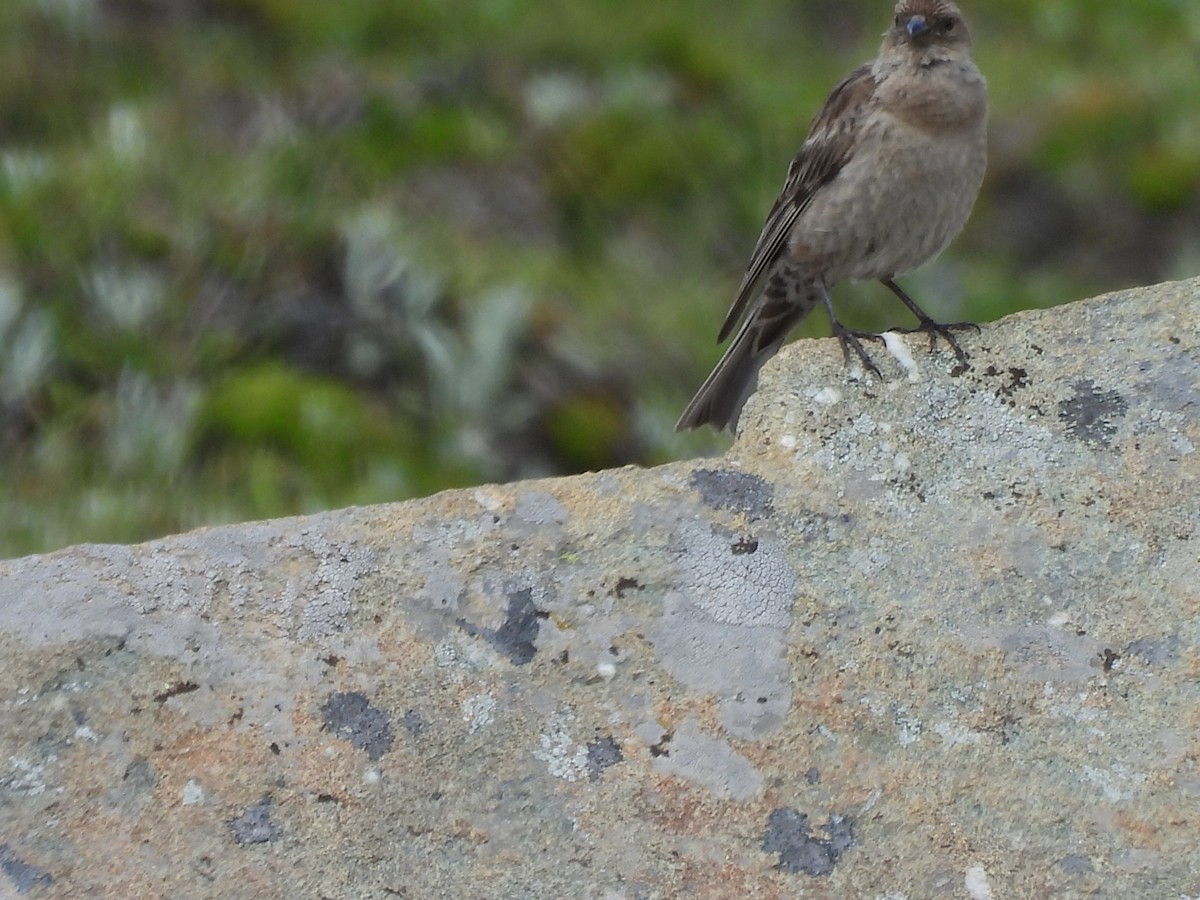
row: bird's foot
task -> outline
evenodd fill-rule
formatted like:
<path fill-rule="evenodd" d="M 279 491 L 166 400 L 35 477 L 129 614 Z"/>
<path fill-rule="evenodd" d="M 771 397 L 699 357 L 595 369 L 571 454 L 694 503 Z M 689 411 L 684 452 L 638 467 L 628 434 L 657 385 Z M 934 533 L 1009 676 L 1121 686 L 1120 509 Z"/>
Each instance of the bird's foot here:
<path fill-rule="evenodd" d="M 930 335 L 930 353 L 935 349 L 938 336 L 942 338 L 954 352 L 959 364 L 964 370 L 969 367 L 968 356 L 952 333 L 956 331 L 973 330 L 978 333 L 982 330 L 976 324 L 967 322 L 949 323 L 939 323 L 928 317 L 921 317 L 919 325 L 911 328 L 891 329 L 897 333 L 906 334 L 922 333 Z"/>
<path fill-rule="evenodd" d="M 833 334 L 839 340 L 845 360 L 849 361 L 851 348 L 853 350 L 865 369 L 871 372 L 883 382 L 882 373 L 867 353 L 862 344 L 863 339 L 883 343 L 883 339 L 879 334 L 847 329 L 834 319 L 833 326 Z"/>

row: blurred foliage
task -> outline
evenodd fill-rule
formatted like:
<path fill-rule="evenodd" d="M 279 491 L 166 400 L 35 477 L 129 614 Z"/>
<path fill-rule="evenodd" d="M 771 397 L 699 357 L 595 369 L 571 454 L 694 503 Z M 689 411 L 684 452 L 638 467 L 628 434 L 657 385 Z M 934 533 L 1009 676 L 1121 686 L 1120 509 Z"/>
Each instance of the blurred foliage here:
<path fill-rule="evenodd" d="M 830 86 L 873 51 L 890 13 L 886 1 L 566 0 L 552 8 L 533 0 L 352 0 L 7 0 L 0 9 L 0 556 L 37 551 L 84 540 L 131 541 L 192 526 L 404 498 L 454 486 L 633 463 L 650 464 L 724 446 L 715 435 L 672 436 L 674 418 L 717 357 L 714 335 L 787 164 Z M 982 320 L 1130 285 L 1192 274 L 1200 267 L 1200 5 L 1193 0 L 1017 0 L 984 6 L 964 0 L 993 97 L 991 168 L 974 220 L 951 251 L 907 282 L 938 316 Z M 851 323 L 876 329 L 904 321 L 878 285 L 843 285 L 836 294 Z M 820 336 L 828 325 L 814 316 L 803 332 Z"/>

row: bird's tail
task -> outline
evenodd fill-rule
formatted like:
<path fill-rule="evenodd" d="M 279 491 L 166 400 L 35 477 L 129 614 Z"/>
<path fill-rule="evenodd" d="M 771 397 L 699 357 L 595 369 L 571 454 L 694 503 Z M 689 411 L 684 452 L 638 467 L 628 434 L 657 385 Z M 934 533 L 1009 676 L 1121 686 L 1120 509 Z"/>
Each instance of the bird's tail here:
<path fill-rule="evenodd" d="M 756 388 L 758 373 L 766 362 L 779 351 L 788 333 L 820 301 L 819 284 L 813 283 L 811 291 L 798 302 L 796 298 L 774 299 L 764 295 L 759 305 L 749 314 L 720 360 L 684 411 L 675 427 L 676 432 L 709 424 L 719 430 L 734 431 L 744 403 Z"/>

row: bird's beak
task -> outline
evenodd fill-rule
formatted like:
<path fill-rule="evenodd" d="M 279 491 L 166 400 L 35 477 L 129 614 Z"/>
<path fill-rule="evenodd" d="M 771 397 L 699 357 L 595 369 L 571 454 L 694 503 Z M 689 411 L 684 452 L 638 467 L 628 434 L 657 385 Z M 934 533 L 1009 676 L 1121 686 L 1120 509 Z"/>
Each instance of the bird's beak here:
<path fill-rule="evenodd" d="M 905 29 L 910 38 L 914 38 L 928 30 L 929 26 L 924 16 L 919 15 L 915 15 L 908 19 L 905 25 Z"/>

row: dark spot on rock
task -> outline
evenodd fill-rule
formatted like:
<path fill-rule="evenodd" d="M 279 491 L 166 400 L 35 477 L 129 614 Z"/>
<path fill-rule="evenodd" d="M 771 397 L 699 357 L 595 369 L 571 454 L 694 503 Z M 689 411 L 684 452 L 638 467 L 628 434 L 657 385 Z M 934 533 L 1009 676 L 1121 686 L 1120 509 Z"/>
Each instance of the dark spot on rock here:
<path fill-rule="evenodd" d="M 854 844 L 852 823 L 849 818 L 833 815 L 821 828 L 825 836 L 817 837 L 811 832 L 806 815 L 790 808 L 778 808 L 770 814 L 762 845 L 765 852 L 779 854 L 778 870 L 793 874 L 801 873 L 816 876 L 829 876 L 841 855 Z"/>
<path fill-rule="evenodd" d="M 1060 860 L 1059 865 L 1066 874 L 1078 876 L 1092 874 L 1094 870 L 1093 865 L 1089 857 L 1082 855 L 1070 855 Z"/>
<path fill-rule="evenodd" d="M 817 767 L 810 767 L 805 774 L 805 779 L 808 784 L 815 784 L 819 783 L 821 778 L 819 770 Z"/>
<path fill-rule="evenodd" d="M 630 577 L 620 577 L 614 589 L 615 595 L 619 598 L 623 598 L 627 590 L 639 590 L 642 586 L 637 579 Z"/>
<path fill-rule="evenodd" d="M 733 544 L 731 548 L 734 555 L 747 555 L 755 553 L 759 545 L 759 541 L 752 539 L 742 539 Z"/>
<path fill-rule="evenodd" d="M 1165 665 L 1173 662 L 1177 659 L 1181 641 L 1178 635 L 1171 635 L 1161 638 L 1145 638 L 1134 640 L 1124 648 L 1123 655 L 1130 655 L 1138 657 L 1150 665 L 1157 666 Z"/>
<path fill-rule="evenodd" d="M 161 704 L 174 697 L 191 693 L 199 689 L 199 684 L 189 681 L 181 681 L 173 684 L 163 691 L 153 696 L 154 701 Z"/>
<path fill-rule="evenodd" d="M 272 799 L 269 795 L 263 797 L 259 802 L 248 808 L 239 816 L 227 822 L 236 841 L 242 845 L 273 842 L 282 836 L 282 828 L 270 820 Z"/>
<path fill-rule="evenodd" d="M 726 470 L 709 470 L 701 469 L 693 472 L 690 479 L 691 486 L 698 491 L 704 503 L 713 508 L 742 512 L 755 517 L 767 517 L 773 514 L 773 486 L 756 475 Z"/>
<path fill-rule="evenodd" d="M 8 843 L 0 844 L 0 869 L 10 880 L 14 885 L 18 893 L 25 894 L 39 886 L 52 884 L 54 879 L 48 872 L 35 866 L 28 864 L 18 857 Z"/>
<path fill-rule="evenodd" d="M 619 743 L 611 736 L 606 736 L 587 744 L 587 763 L 590 780 L 594 782 L 599 780 L 603 770 L 623 761 L 623 755 Z"/>
<path fill-rule="evenodd" d="M 536 608 L 532 600 L 532 590 L 527 588 L 509 595 L 505 621 L 498 629 L 493 629 L 477 626 L 463 619 L 458 620 L 459 625 L 468 635 L 484 638 L 494 649 L 508 657 L 514 665 L 524 665 L 532 661 L 537 651 L 535 642 L 540 628 L 540 620 L 546 618 L 548 614 Z"/>
<path fill-rule="evenodd" d="M 191 870 L 207 882 L 214 882 L 217 876 L 213 862 L 212 857 L 205 855 L 198 858 L 191 866 Z"/>
<path fill-rule="evenodd" d="M 658 742 L 649 748 L 652 757 L 665 757 L 670 755 L 669 744 L 673 738 L 673 732 L 668 730 Z"/>
<path fill-rule="evenodd" d="M 994 729 L 988 729 L 997 731 L 999 735 L 1001 745 L 1009 745 L 1021 736 L 1020 723 L 1020 719 L 1012 714 L 1004 714 L 999 719 L 997 725 Z"/>
<path fill-rule="evenodd" d="M 329 654 L 320 658 L 322 662 L 324 662 L 327 666 L 336 667 L 341 662 L 341 658 L 334 654 Z"/>
<path fill-rule="evenodd" d="M 271 742 L 268 746 L 268 748 L 273 755 L 281 755 L 281 749 L 277 742 Z"/>
<path fill-rule="evenodd" d="M 411 709 L 405 712 L 401 720 L 402 723 L 412 736 L 418 736 L 423 732 L 425 725 L 423 718 L 415 709 Z"/>
<path fill-rule="evenodd" d="M 1121 656 L 1108 648 L 1105 648 L 1100 655 L 1102 668 L 1105 673 L 1111 672 L 1115 662 L 1119 660 Z"/>
<path fill-rule="evenodd" d="M 147 792 L 153 790 L 158 785 L 158 776 L 153 766 L 147 758 L 139 755 L 134 758 L 125 768 L 122 778 L 128 788 L 137 792 Z"/>
<path fill-rule="evenodd" d="M 325 727 L 341 739 L 350 741 L 355 748 L 364 749 L 372 760 L 377 760 L 390 750 L 393 744 L 393 738 L 387 714 L 369 705 L 367 696 L 359 692 L 333 693 L 321 708 Z"/>
<path fill-rule="evenodd" d="M 1109 446 L 1118 429 L 1114 421 L 1124 416 L 1128 409 L 1128 404 L 1120 394 L 1114 391 L 1100 391 L 1092 380 L 1087 379 L 1076 383 L 1074 396 L 1058 403 L 1058 418 L 1067 424 L 1069 436 L 1089 444 L 1105 447 Z"/>
<path fill-rule="evenodd" d="M 341 803 L 340 799 L 335 795 L 327 793 L 319 793 L 316 798 L 316 802 L 321 803 Z"/>
<path fill-rule="evenodd" d="M 994 397 L 1011 397 L 1019 390 L 1030 386 L 1027 370 L 1021 367 L 1009 367 L 1006 372 L 1002 373 L 993 366 L 989 366 L 983 373 L 988 376 L 1008 375 L 1008 380 L 997 387 L 994 393 Z"/>

